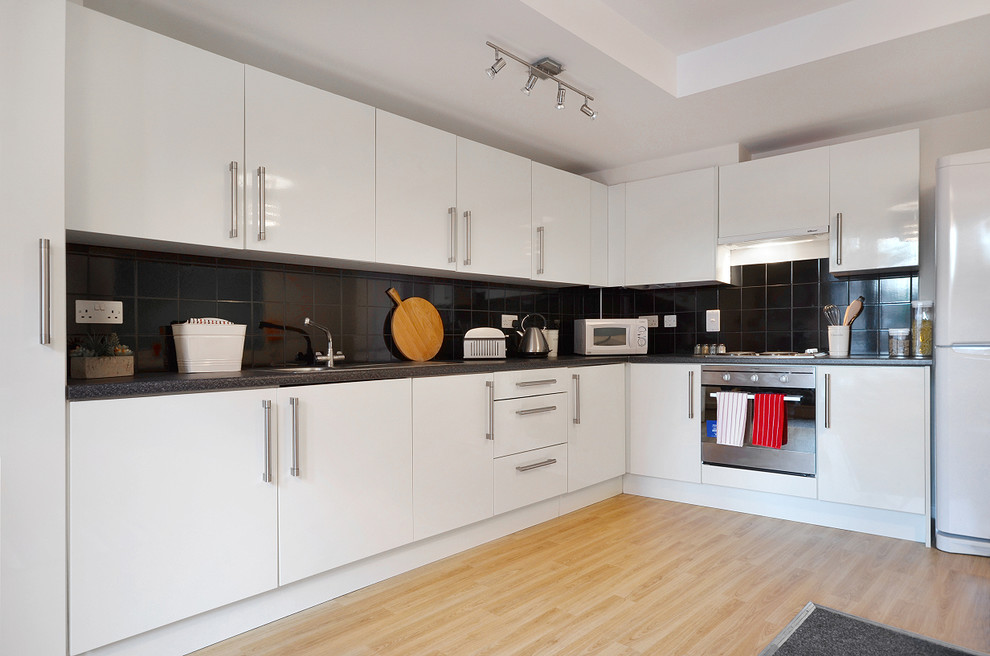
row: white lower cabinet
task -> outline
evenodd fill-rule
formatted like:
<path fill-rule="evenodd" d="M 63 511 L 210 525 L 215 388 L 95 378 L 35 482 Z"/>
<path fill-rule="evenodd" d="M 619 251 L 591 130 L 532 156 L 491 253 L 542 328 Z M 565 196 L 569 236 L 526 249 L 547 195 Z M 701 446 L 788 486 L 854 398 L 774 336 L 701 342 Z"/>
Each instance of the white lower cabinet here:
<path fill-rule="evenodd" d="M 495 459 L 495 514 L 502 513 L 563 494 L 567 491 L 567 452 L 566 443 L 516 454 Z"/>
<path fill-rule="evenodd" d="M 568 491 L 574 491 L 624 474 L 626 470 L 625 430 L 626 426 L 626 380 L 624 363 L 599 366 L 577 367 L 569 370 L 572 385 L 567 439 Z"/>
<path fill-rule="evenodd" d="M 818 496 L 819 500 L 920 514 L 926 513 L 929 422 L 929 371 L 927 367 L 819 366 L 817 370 L 818 422 L 817 434 Z"/>
<path fill-rule="evenodd" d="M 70 653 L 77 654 L 277 587 L 276 485 L 263 479 L 266 465 L 264 401 L 275 399 L 275 390 L 264 389 L 110 400 L 82 401 L 70 403 L 69 476 L 69 587 Z"/>
<path fill-rule="evenodd" d="M 411 380 L 405 379 L 305 386 L 279 389 L 278 490 L 279 584 L 286 584 L 413 541 L 411 402 Z"/>
<path fill-rule="evenodd" d="M 494 402 L 495 457 L 500 457 L 562 443 L 567 439 L 568 402 L 566 392 L 513 399 L 501 400 Z"/>
<path fill-rule="evenodd" d="M 633 474 L 698 483 L 701 482 L 701 431 L 700 366 L 687 364 L 629 364 L 629 430 L 628 471 Z"/>
<path fill-rule="evenodd" d="M 492 392 L 492 374 L 470 375 L 413 379 L 413 519 L 415 539 L 419 540 L 491 517 L 493 513 L 493 471 L 494 443 L 491 434 Z"/>

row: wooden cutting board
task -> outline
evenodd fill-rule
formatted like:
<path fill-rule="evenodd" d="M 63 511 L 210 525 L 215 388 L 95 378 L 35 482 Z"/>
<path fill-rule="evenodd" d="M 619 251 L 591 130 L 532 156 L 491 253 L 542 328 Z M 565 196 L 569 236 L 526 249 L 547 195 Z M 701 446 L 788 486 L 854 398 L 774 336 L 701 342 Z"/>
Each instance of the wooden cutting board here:
<path fill-rule="evenodd" d="M 440 350 L 443 340 L 443 326 L 441 318 L 435 307 L 427 300 L 417 297 L 412 297 L 402 300 L 395 288 L 389 288 L 386 293 L 396 303 L 391 322 L 392 336 L 396 346 L 402 355 L 412 361 L 426 361 L 432 359 Z"/>

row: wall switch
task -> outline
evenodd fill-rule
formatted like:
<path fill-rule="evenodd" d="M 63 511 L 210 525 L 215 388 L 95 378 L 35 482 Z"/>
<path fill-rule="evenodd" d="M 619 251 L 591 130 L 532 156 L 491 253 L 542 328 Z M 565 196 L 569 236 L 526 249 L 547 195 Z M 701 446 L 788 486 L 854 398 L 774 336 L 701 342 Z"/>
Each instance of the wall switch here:
<path fill-rule="evenodd" d="M 654 328 L 658 327 L 659 323 L 659 319 L 658 315 L 642 315 L 637 318 L 641 319 L 645 319 L 647 322 L 648 328 Z"/>
<path fill-rule="evenodd" d="M 509 329 L 513 328 L 513 323 L 518 320 L 518 315 L 502 314 L 501 317 L 501 328 Z"/>
<path fill-rule="evenodd" d="M 720 332 L 720 310 L 715 309 L 713 310 L 706 310 L 706 332 Z"/>
<path fill-rule="evenodd" d="M 80 324 L 123 324 L 123 310 L 121 301 L 93 301 L 75 300 L 75 323 Z"/>
<path fill-rule="evenodd" d="M 672 314 L 667 314 L 669 315 L 664 315 L 664 322 L 663 324 L 665 328 L 675 328 L 677 325 L 677 319 L 676 315 Z"/>

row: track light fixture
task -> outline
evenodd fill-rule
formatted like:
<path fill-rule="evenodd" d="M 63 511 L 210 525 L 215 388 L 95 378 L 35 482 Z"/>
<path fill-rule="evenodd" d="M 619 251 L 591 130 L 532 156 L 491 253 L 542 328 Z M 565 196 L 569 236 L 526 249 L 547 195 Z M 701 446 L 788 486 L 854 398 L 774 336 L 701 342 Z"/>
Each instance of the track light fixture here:
<path fill-rule="evenodd" d="M 584 104 L 580 107 L 581 112 L 593 120 L 597 117 L 597 112 L 588 105 L 588 101 L 593 101 L 594 97 L 579 89 L 561 80 L 557 77 L 563 70 L 563 65 L 549 58 L 544 58 L 532 63 L 528 62 L 521 58 L 490 42 L 486 42 L 486 45 L 492 48 L 495 54 L 495 63 L 485 71 L 489 77 L 494 79 L 497 74 L 505 65 L 505 57 L 511 58 L 526 67 L 529 75 L 525 85 L 520 89 L 527 97 L 540 79 L 550 79 L 558 84 L 556 109 L 560 110 L 564 109 L 565 94 L 568 89 L 579 95 L 584 97 Z"/>
<path fill-rule="evenodd" d="M 494 79 L 498 72 L 504 67 L 506 62 L 500 55 L 498 49 L 496 49 L 495 52 L 496 59 L 492 66 L 488 68 L 486 72 L 490 79 Z"/>

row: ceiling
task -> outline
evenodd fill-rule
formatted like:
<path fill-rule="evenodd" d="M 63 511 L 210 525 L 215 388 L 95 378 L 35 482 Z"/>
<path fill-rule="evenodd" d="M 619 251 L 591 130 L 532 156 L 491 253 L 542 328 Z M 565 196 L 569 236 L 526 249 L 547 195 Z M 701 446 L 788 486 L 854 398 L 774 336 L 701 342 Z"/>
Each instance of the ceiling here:
<path fill-rule="evenodd" d="M 990 0 L 849 0 L 414 0 L 279 0 L 81 0 L 86 6 L 238 60 L 566 170 L 587 173 L 738 143 L 757 153 L 990 107 Z M 592 95 L 599 118 L 593 122 L 577 110 L 583 99 L 569 96 L 564 111 L 555 110 L 556 88 L 544 80 L 528 97 L 520 93 L 527 69 L 511 60 L 492 81 L 483 72 L 495 59 L 488 40 L 531 62 L 547 55 L 565 65 L 560 78 Z"/>

